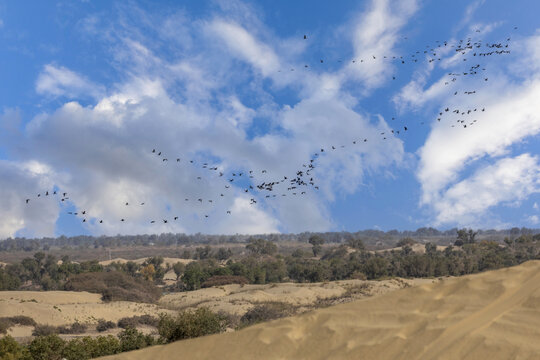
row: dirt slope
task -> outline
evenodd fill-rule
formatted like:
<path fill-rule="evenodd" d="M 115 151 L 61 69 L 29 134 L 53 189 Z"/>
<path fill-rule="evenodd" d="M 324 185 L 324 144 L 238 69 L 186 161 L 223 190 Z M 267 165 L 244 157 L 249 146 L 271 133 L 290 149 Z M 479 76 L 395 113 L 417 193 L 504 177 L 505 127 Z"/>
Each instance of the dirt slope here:
<path fill-rule="evenodd" d="M 118 355 L 111 359 L 174 359 L 179 357 L 193 359 L 491 359 L 538 359 L 540 354 L 540 261 L 531 261 L 520 266 L 417 286 L 354 302 L 318 310 L 294 317 L 275 321 L 247 328 L 241 331 L 195 339 Z"/>

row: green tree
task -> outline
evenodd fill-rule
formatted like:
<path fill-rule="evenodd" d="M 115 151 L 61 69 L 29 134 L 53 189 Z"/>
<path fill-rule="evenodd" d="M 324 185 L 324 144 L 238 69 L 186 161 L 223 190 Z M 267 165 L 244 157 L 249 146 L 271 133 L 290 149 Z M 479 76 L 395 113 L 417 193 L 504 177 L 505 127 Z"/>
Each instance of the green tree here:
<path fill-rule="evenodd" d="M 178 262 L 173 265 L 173 270 L 176 276 L 176 279 L 177 281 L 184 272 L 186 265 L 180 262 Z"/>
<path fill-rule="evenodd" d="M 314 235 L 309 238 L 309 242 L 312 246 L 312 250 L 315 257 L 319 255 L 322 250 L 322 246 L 324 243 L 324 239 L 317 235 Z"/>
<path fill-rule="evenodd" d="M 184 284 L 187 290 L 193 290 L 200 289 L 202 283 L 210 277 L 210 274 L 203 268 L 199 262 L 192 262 L 186 266 L 186 268 L 182 277 L 182 281 Z"/>
<path fill-rule="evenodd" d="M 437 246 L 435 244 L 431 243 L 426 243 L 425 246 L 425 252 L 428 256 L 432 256 L 436 255 L 437 250 Z"/>
<path fill-rule="evenodd" d="M 367 276 L 368 279 L 374 279 L 382 277 L 387 275 L 389 263 L 386 259 L 382 257 L 376 256 L 377 257 L 372 257 L 368 259 L 364 265 L 363 269 L 363 273 Z"/>
<path fill-rule="evenodd" d="M 465 229 L 458 230 L 457 233 L 457 240 L 461 240 L 463 245 L 464 244 L 471 244 L 475 243 L 475 238 L 477 234 L 477 232 L 475 232 L 471 229 L 467 229 L 463 228 Z M 455 243 L 456 246 L 461 246 L 459 245 Z"/>
<path fill-rule="evenodd" d="M 219 248 L 219 250 L 217 252 L 216 256 L 218 260 L 222 260 L 223 261 L 228 259 L 232 256 L 232 252 L 230 248 L 224 249 L 226 248 Z"/>
<path fill-rule="evenodd" d="M 247 246 L 246 244 L 246 249 L 256 255 L 274 255 L 278 249 L 276 244 L 271 241 L 263 240 L 265 239 L 259 239 L 249 238 Z"/>
<path fill-rule="evenodd" d="M 347 240 L 347 245 L 357 250 L 364 250 L 365 248 L 363 241 L 358 237 L 352 237 Z"/>

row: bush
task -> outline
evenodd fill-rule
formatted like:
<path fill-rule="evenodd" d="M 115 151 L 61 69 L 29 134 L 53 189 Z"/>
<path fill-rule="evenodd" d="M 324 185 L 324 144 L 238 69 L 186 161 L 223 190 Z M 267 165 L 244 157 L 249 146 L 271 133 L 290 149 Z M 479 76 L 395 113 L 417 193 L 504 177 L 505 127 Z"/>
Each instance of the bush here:
<path fill-rule="evenodd" d="M 13 324 L 8 320 L 4 318 L 0 318 L 0 334 L 6 334 L 8 330 Z"/>
<path fill-rule="evenodd" d="M 137 327 L 139 324 L 152 326 L 157 327 L 159 322 L 159 319 L 154 317 L 150 315 L 140 315 L 142 316 L 137 316 L 127 317 L 123 318 L 118 321 L 118 327 L 125 329 L 130 327 L 133 328 Z"/>
<path fill-rule="evenodd" d="M 79 323 L 80 322 L 76 322 L 69 326 L 61 326 L 57 327 L 57 332 L 60 334 L 80 334 L 84 333 L 87 329 L 87 325 Z"/>
<path fill-rule="evenodd" d="M 120 352 L 120 342 L 116 337 L 110 336 L 99 336 L 95 338 L 88 336 L 71 340 L 66 343 L 62 352 L 62 356 L 67 360 L 85 360 L 103 356 L 112 355 Z"/>
<path fill-rule="evenodd" d="M 411 246 L 417 243 L 415 240 L 409 237 L 407 237 L 399 240 L 396 245 L 398 247 Z"/>
<path fill-rule="evenodd" d="M 35 326 L 36 322 L 31 318 L 27 316 L 19 315 L 18 316 L 8 317 L 1 317 L 0 320 L 0 334 L 6 334 L 8 329 L 13 326 L 15 325 L 30 326 Z"/>
<path fill-rule="evenodd" d="M 130 351 L 140 349 L 149 346 L 153 345 L 155 341 L 151 335 L 145 335 L 137 330 L 133 328 L 129 328 L 122 331 L 118 336 L 120 343 L 120 347 L 121 351 Z"/>
<path fill-rule="evenodd" d="M 209 278 L 203 283 L 202 283 L 201 287 L 204 288 L 215 286 L 219 286 L 231 284 L 248 284 L 249 280 L 243 276 L 227 275 L 217 275 Z"/>
<path fill-rule="evenodd" d="M 83 273 L 71 276 L 65 286 L 65 290 L 78 291 L 85 291 L 102 294 L 103 301 L 122 301 L 120 300 L 130 301 L 152 303 L 156 302 L 161 295 L 160 289 L 150 282 L 140 279 L 135 279 L 124 273 L 115 271 L 109 272 L 99 272 Z"/>
<path fill-rule="evenodd" d="M 23 326 L 35 326 L 36 324 L 35 320 L 27 316 L 21 315 L 16 315 L 18 316 L 9 317 L 8 319 L 14 324 L 20 325 Z"/>
<path fill-rule="evenodd" d="M 15 360 L 23 358 L 27 355 L 27 351 L 25 347 L 21 345 L 11 336 L 8 335 L 0 339 L 0 360 Z"/>
<path fill-rule="evenodd" d="M 272 320 L 292 315 L 293 313 L 290 305 L 284 303 L 276 302 L 271 302 L 267 303 L 261 304 L 255 306 L 244 314 L 240 320 L 242 326 L 246 326 L 258 323 Z"/>
<path fill-rule="evenodd" d="M 99 336 L 94 339 L 95 343 L 95 346 L 92 353 L 92 358 L 102 356 L 110 355 L 115 354 L 121 352 L 120 342 L 118 338 L 111 335 L 106 336 Z"/>
<path fill-rule="evenodd" d="M 225 330 L 226 320 L 223 316 L 213 313 L 207 308 L 202 307 L 196 310 L 188 310 L 180 312 L 176 317 L 165 314 L 161 314 L 158 326 L 158 331 L 162 339 L 166 342 L 171 342 L 184 339 L 191 338 L 222 332 Z"/>
<path fill-rule="evenodd" d="M 109 329 L 115 328 L 116 326 L 116 324 L 115 323 L 111 321 L 107 321 L 103 319 L 99 319 L 101 320 L 98 320 L 98 325 L 97 323 L 96 330 L 99 332 L 103 332 Z"/>
<path fill-rule="evenodd" d="M 29 343 L 28 347 L 28 351 L 31 359 L 36 360 L 58 360 L 62 359 L 62 353 L 64 349 L 65 345 L 65 341 L 61 339 L 58 335 L 54 334 L 53 335 L 39 336 Z"/>
<path fill-rule="evenodd" d="M 34 336 L 42 337 L 51 335 L 56 334 L 58 334 L 58 328 L 54 326 L 44 324 L 40 324 L 35 326 L 33 331 L 32 334 Z"/>

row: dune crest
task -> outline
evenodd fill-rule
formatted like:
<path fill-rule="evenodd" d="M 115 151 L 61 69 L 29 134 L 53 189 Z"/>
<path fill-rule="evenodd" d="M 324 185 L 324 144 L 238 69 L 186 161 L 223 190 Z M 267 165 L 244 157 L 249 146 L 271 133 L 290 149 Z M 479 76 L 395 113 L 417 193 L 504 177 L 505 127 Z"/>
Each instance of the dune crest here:
<path fill-rule="evenodd" d="M 240 331 L 199 338 L 112 356 L 107 359 L 172 359 L 181 354 L 182 358 L 197 359 L 491 359 L 537 359 L 540 351 L 540 261 L 530 261 L 519 266 L 457 278 L 452 278 L 401 290 L 368 299 L 317 310 L 302 315 L 253 326 Z"/>

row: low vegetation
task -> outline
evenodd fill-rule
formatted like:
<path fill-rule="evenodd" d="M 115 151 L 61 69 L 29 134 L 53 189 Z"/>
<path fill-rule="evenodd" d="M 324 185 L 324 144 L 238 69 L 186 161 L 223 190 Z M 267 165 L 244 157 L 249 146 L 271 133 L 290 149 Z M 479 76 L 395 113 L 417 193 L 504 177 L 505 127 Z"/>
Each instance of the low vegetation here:
<path fill-rule="evenodd" d="M 20 316 L 6 317 L 0 317 L 0 334 L 6 334 L 8 329 L 13 326 L 17 325 L 26 326 L 36 326 L 36 322 L 31 318 L 27 316 L 19 315 Z"/>
<path fill-rule="evenodd" d="M 249 310 L 241 317 L 240 322 L 240 327 L 243 327 L 288 316 L 294 315 L 295 309 L 289 304 L 278 302 L 265 302 L 267 303 L 258 304 Z"/>
<path fill-rule="evenodd" d="M 195 310 L 188 310 L 182 311 L 175 316 L 165 314 L 161 314 L 158 326 L 158 331 L 161 338 L 164 342 L 169 342 L 223 332 L 226 328 L 227 324 L 225 316 L 211 312 L 208 308 L 202 307 Z"/>
<path fill-rule="evenodd" d="M 92 272 L 79 274 L 71 276 L 65 285 L 65 290 L 80 291 L 85 291 L 102 294 L 103 301 L 116 301 L 121 300 L 139 302 L 152 303 L 158 300 L 161 295 L 160 290 L 152 282 L 138 278 L 134 278 L 125 273 L 118 271 L 113 271 L 109 272 Z"/>
<path fill-rule="evenodd" d="M 26 345 L 21 344 L 16 341 L 9 335 L 0 339 L 0 359 L 43 360 L 58 360 L 62 359 L 71 360 L 84 360 L 138 349 L 155 344 L 156 342 L 152 336 L 145 335 L 135 329 L 131 328 L 123 331 L 116 337 L 110 335 L 106 336 L 91 337 L 89 336 L 67 340 L 62 339 L 56 334 L 38 336 Z"/>
<path fill-rule="evenodd" d="M 118 327 L 125 329 L 130 327 L 134 328 L 140 325 L 147 325 L 157 327 L 159 323 L 159 319 L 150 315 L 143 315 L 139 316 L 126 317 L 121 319 L 117 322 Z"/>
<path fill-rule="evenodd" d="M 97 324 L 96 329 L 98 332 L 102 332 L 106 331 L 110 329 L 116 328 L 116 323 L 102 319 L 99 319 Z"/>

